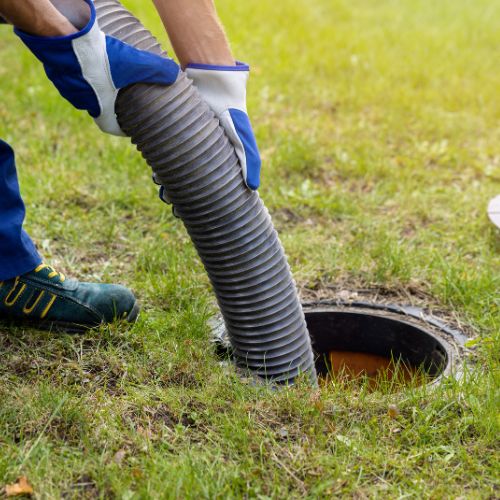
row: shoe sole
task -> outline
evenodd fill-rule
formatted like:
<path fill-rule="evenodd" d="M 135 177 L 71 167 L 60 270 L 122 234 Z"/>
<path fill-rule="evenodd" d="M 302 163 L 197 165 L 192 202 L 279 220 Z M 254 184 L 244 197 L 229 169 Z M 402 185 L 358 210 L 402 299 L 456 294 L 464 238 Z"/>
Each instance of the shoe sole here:
<path fill-rule="evenodd" d="M 37 330 L 58 332 L 65 333 L 84 333 L 97 328 L 106 324 L 111 324 L 114 322 L 103 322 L 99 324 L 85 325 L 68 322 L 58 321 L 15 320 L 14 318 L 0 318 L 0 324 L 5 324 L 6 326 L 25 327 Z M 132 309 L 128 315 L 124 320 L 128 323 L 133 324 L 137 321 L 140 311 L 140 307 L 137 300 L 134 304 Z"/>

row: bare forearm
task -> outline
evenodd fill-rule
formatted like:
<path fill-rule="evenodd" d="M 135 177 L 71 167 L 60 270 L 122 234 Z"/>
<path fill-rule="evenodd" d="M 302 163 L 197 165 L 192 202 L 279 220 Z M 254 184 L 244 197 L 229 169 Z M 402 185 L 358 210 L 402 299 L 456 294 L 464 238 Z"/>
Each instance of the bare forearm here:
<path fill-rule="evenodd" d="M 76 32 L 75 27 L 53 6 L 49 0 L 0 0 L 0 14 L 8 21 L 24 31 L 35 35 L 44 36 L 62 36 Z"/>
<path fill-rule="evenodd" d="M 213 0 L 153 0 L 159 13 L 180 63 L 184 68 L 189 62 L 219 65 L 234 65 L 234 60 L 225 34 L 217 14 Z M 81 29 L 87 20 L 88 6 L 81 0 L 0 0 L 0 14 L 11 23 L 24 31 L 41 36 L 61 36 L 76 32 L 75 26 Z"/>
<path fill-rule="evenodd" d="M 196 63 L 220 65 L 234 65 L 234 59 L 231 52 L 228 41 L 217 14 L 213 0 L 153 0 L 165 27 L 175 52 L 183 68 L 190 63 Z"/>

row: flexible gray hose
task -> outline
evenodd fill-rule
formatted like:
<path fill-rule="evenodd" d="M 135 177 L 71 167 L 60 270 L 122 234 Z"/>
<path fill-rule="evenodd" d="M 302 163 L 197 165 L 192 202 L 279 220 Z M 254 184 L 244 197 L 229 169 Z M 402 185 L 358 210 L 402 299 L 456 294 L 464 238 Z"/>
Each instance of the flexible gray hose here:
<path fill-rule="evenodd" d="M 182 220 L 198 252 L 212 283 L 234 351 L 237 365 L 270 382 L 291 384 L 299 373 L 307 373 L 312 383 L 317 383 L 310 340 L 301 306 L 286 258 L 268 212 L 258 195 L 245 187 L 234 151 L 214 116 L 185 74 L 181 73 L 176 83 L 169 87 L 145 84 L 135 85 L 120 91 L 116 106 L 118 120 L 123 130 L 132 140 L 153 170 L 156 180 L 162 184 L 177 214 Z M 95 0 L 99 24 L 104 32 L 138 48 L 160 54 L 164 53 L 155 38 L 116 0 Z"/>

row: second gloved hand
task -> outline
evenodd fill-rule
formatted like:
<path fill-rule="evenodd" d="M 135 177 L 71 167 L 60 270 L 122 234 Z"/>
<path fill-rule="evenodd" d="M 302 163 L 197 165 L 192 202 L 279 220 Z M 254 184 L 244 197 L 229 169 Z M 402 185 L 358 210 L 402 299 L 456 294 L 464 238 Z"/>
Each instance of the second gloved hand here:
<path fill-rule="evenodd" d="M 95 8 L 91 0 L 85 0 L 90 8 L 90 19 L 86 27 L 77 33 L 60 37 L 42 37 L 29 34 L 16 28 L 15 32 L 25 44 L 43 64 L 47 75 L 59 91 L 61 95 L 77 108 L 88 111 L 102 131 L 116 135 L 125 135 L 120 128 L 115 115 L 115 102 L 119 89 L 135 83 L 151 83 L 169 85 L 175 82 L 179 73 L 179 66 L 171 59 L 137 49 L 103 33 L 100 29 L 97 21 Z"/>
<path fill-rule="evenodd" d="M 225 130 L 235 149 L 242 171 L 243 178 L 247 186 L 253 190 L 259 189 L 260 181 L 261 159 L 247 111 L 246 104 L 246 86 L 249 75 L 249 68 L 246 64 L 237 62 L 235 66 L 218 66 L 202 64 L 189 64 L 186 68 L 186 73 L 193 81 L 201 95 L 214 112 Z"/>

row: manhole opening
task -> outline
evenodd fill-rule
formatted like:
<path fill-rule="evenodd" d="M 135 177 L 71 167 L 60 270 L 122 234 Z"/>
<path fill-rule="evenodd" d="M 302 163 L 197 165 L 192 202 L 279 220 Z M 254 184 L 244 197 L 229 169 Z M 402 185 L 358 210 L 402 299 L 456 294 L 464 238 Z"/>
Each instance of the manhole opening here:
<path fill-rule="evenodd" d="M 306 320 L 316 357 L 316 366 L 319 378 L 325 380 L 332 376 L 367 379 L 371 382 L 397 377 L 398 382 L 408 382 L 417 378 L 419 383 L 427 383 L 437 379 L 448 368 L 451 361 L 450 353 L 444 341 L 431 331 L 404 320 L 380 313 L 374 314 L 368 311 L 350 310 L 331 310 L 319 309 L 305 311 Z"/>
<path fill-rule="evenodd" d="M 416 375 L 418 384 L 437 384 L 446 376 L 460 377 L 463 368 L 459 362 L 464 354 L 464 344 L 467 338 L 463 333 L 434 316 L 417 307 L 392 304 L 383 304 L 367 302 L 347 302 L 332 300 L 303 303 L 304 312 L 315 355 L 316 367 L 320 384 L 332 374 L 332 362 L 337 362 L 344 371 L 346 362 L 355 362 L 353 373 L 361 372 L 357 378 L 364 382 L 370 375 L 368 368 L 396 369 L 396 376 L 407 369 L 409 377 L 405 380 L 398 380 L 388 388 L 392 391 L 402 389 L 400 382 L 413 382 Z M 212 339 L 219 356 L 233 358 L 233 352 L 222 316 L 217 316 L 211 321 Z M 360 361 L 370 363 L 369 367 L 358 370 Z M 387 372 L 382 373 L 383 382 L 389 378 Z"/>

